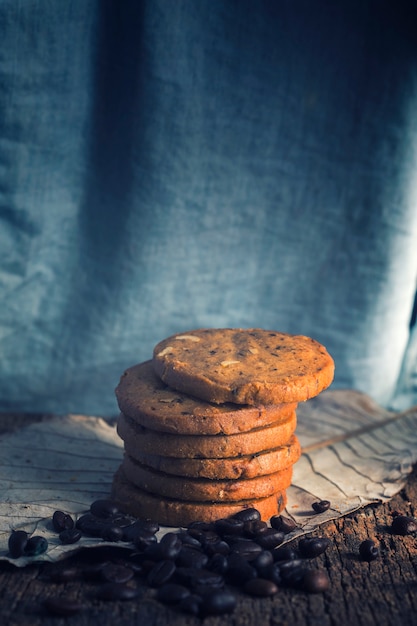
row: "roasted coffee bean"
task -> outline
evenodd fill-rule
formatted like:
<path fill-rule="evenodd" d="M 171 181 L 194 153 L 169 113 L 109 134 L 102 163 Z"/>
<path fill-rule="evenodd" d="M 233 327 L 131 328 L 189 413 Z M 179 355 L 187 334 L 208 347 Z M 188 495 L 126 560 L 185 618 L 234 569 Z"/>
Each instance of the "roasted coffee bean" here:
<path fill-rule="evenodd" d="M 119 513 L 119 508 L 115 502 L 109 499 L 100 499 L 93 502 L 90 507 L 90 513 L 96 517 L 105 519 L 114 516 Z"/>
<path fill-rule="evenodd" d="M 104 566 L 101 570 L 101 576 L 102 580 L 106 582 L 125 583 L 132 579 L 134 577 L 134 573 L 133 569 L 124 565 L 110 562 Z"/>
<path fill-rule="evenodd" d="M 140 551 L 144 551 L 152 545 L 157 544 L 157 539 L 156 535 L 150 532 L 145 530 L 140 531 L 136 530 L 131 536 L 131 539 L 127 539 L 134 543 L 135 547 Z M 126 530 L 125 528 L 124 536 L 124 540 L 126 540 Z"/>
<path fill-rule="evenodd" d="M 198 616 L 200 612 L 200 608 L 202 603 L 202 597 L 196 594 L 190 594 L 182 600 L 180 602 L 178 605 L 179 610 L 183 612 L 191 615 Z"/>
<path fill-rule="evenodd" d="M 226 590 L 219 590 L 205 596 L 202 600 L 200 611 L 203 615 L 220 615 L 232 613 L 236 606 L 236 598 L 234 594 Z"/>
<path fill-rule="evenodd" d="M 258 510 L 254 508 L 247 508 L 238 512 L 231 516 L 234 519 L 243 520 L 241 521 L 246 522 L 254 520 L 260 520 L 261 516 Z"/>
<path fill-rule="evenodd" d="M 48 612 L 58 616 L 67 617 L 78 613 L 84 609 L 84 605 L 75 598 L 65 597 L 60 596 L 56 598 L 49 598 L 44 601 L 43 606 Z"/>
<path fill-rule="evenodd" d="M 268 550 L 264 550 L 258 554 L 256 558 L 252 562 L 251 560 L 251 565 L 256 569 L 259 575 L 268 567 L 274 562 L 272 552 Z"/>
<path fill-rule="evenodd" d="M 259 535 L 264 531 L 268 530 L 270 528 L 266 522 L 259 519 L 249 520 L 244 523 L 244 527 L 243 532 L 245 536 L 249 538 L 253 538 Z"/>
<path fill-rule="evenodd" d="M 27 556 L 38 556 L 46 552 L 48 548 L 48 542 L 46 538 L 42 536 L 35 535 L 30 537 L 27 542 L 23 553 Z"/>
<path fill-rule="evenodd" d="M 179 553 L 182 547 L 182 543 L 177 533 L 167 532 L 161 539 L 159 543 L 164 559 L 175 559 Z"/>
<path fill-rule="evenodd" d="M 149 571 L 147 577 L 147 583 L 152 587 L 159 587 L 168 582 L 172 577 L 176 570 L 176 564 L 171 560 L 161 560 L 156 563 Z"/>
<path fill-rule="evenodd" d="M 369 562 L 374 560 L 379 557 L 379 548 L 375 544 L 373 540 L 368 539 L 362 542 L 359 547 L 359 553 L 362 559 L 363 560 Z"/>
<path fill-rule="evenodd" d="M 276 515 L 270 518 L 270 523 L 271 527 L 285 534 L 288 534 L 296 529 L 297 525 L 295 521 L 290 518 L 280 515 Z"/>
<path fill-rule="evenodd" d="M 288 545 L 284 545 L 274 549 L 272 553 L 274 561 L 287 561 L 296 559 L 298 556 L 296 550 L 292 547 Z"/>
<path fill-rule="evenodd" d="M 288 586 L 296 586 L 300 585 L 305 573 L 306 569 L 307 569 L 305 563 L 300 559 L 295 559 L 297 560 L 286 561 L 273 564 L 279 569 L 279 573 L 282 583 Z"/>
<path fill-rule="evenodd" d="M 222 540 L 218 540 L 215 542 L 210 542 L 204 546 L 205 553 L 210 556 L 218 553 L 221 554 L 226 555 L 230 553 L 230 545 L 226 541 Z"/>
<path fill-rule="evenodd" d="M 415 533 L 417 530 L 417 520 L 411 517 L 402 515 L 398 515 L 394 517 L 391 525 L 391 529 L 392 533 L 405 536 L 411 534 Z"/>
<path fill-rule="evenodd" d="M 282 582 L 279 565 L 278 563 L 273 563 L 263 568 L 261 573 L 259 573 L 259 577 L 265 578 L 272 581 L 278 586 L 280 586 Z"/>
<path fill-rule="evenodd" d="M 228 562 L 228 567 L 225 575 L 228 581 L 232 584 L 237 585 L 241 585 L 254 578 L 258 578 L 258 573 L 255 567 L 254 567 L 247 561 L 241 557 L 237 559 L 231 557 Z"/>
<path fill-rule="evenodd" d="M 202 548 L 202 545 L 200 541 L 196 538 L 191 535 L 187 532 L 180 532 L 178 535 L 183 545 L 186 545 L 198 549 Z"/>
<path fill-rule="evenodd" d="M 71 528 L 64 530 L 59 533 L 59 538 L 62 544 L 66 545 L 73 544 L 77 542 L 81 539 L 82 535 L 81 531 L 76 528 Z"/>
<path fill-rule="evenodd" d="M 210 558 L 206 566 L 208 570 L 215 572 L 219 574 L 223 574 L 227 571 L 228 567 L 228 560 L 226 555 L 219 553 L 215 553 Z"/>
<path fill-rule="evenodd" d="M 101 538 L 102 531 L 107 522 L 103 519 L 98 518 L 90 513 L 87 513 L 78 518 L 74 526 L 81 531 L 85 535 L 90 537 Z"/>
<path fill-rule="evenodd" d="M 218 533 L 213 530 L 208 530 L 210 531 L 203 532 L 200 537 L 200 541 L 203 547 L 205 547 L 211 544 L 218 542 L 221 538 Z"/>
<path fill-rule="evenodd" d="M 68 514 L 60 510 L 54 512 L 52 519 L 52 524 L 55 531 L 59 533 L 63 531 L 73 529 L 75 524 L 73 518 Z"/>
<path fill-rule="evenodd" d="M 277 530 L 272 528 L 269 528 L 258 534 L 254 537 L 254 541 L 258 544 L 265 549 L 271 549 L 275 548 L 281 544 L 284 540 L 285 536 L 283 532 Z"/>
<path fill-rule="evenodd" d="M 52 567 L 47 573 L 47 577 L 51 582 L 58 583 L 62 583 L 75 580 L 80 577 L 81 572 L 78 568 L 69 566 L 60 566 L 56 567 Z"/>
<path fill-rule="evenodd" d="M 256 578 L 246 582 L 243 587 L 243 591 L 248 594 L 255 596 L 264 597 L 272 596 L 278 592 L 278 587 L 273 581 L 266 579 L 260 578 Z"/>
<path fill-rule="evenodd" d="M 217 520 L 214 524 L 214 529 L 220 536 L 229 535 L 233 536 L 235 535 L 239 535 L 242 533 L 244 526 L 244 521 L 240 519 L 234 518 L 224 518 Z"/>
<path fill-rule="evenodd" d="M 319 514 L 324 512 L 328 510 L 329 509 L 331 504 L 330 501 L 326 500 L 316 502 L 312 503 L 312 507 L 315 512 Z"/>
<path fill-rule="evenodd" d="M 298 543 L 298 547 L 300 554 L 304 558 L 314 558 L 325 552 L 331 543 L 329 539 L 324 537 L 309 537 L 300 539 Z"/>
<path fill-rule="evenodd" d="M 327 591 L 330 587 L 330 582 L 327 573 L 323 570 L 305 570 L 301 583 L 301 588 L 309 593 L 321 593 Z"/>
<path fill-rule="evenodd" d="M 247 560 L 250 561 L 254 559 L 262 552 L 262 548 L 259 544 L 252 540 L 243 538 L 239 538 L 238 540 L 234 542 L 231 546 L 231 553 L 240 555 Z"/>
<path fill-rule="evenodd" d="M 210 557 L 199 550 L 189 547 L 182 546 L 180 551 L 176 558 L 176 564 L 179 566 L 192 567 L 201 568 L 205 567 Z"/>
<path fill-rule="evenodd" d="M 102 539 L 109 542 L 114 542 L 123 541 L 124 536 L 124 532 L 123 528 L 110 524 L 103 527 L 101 535 Z"/>
<path fill-rule="evenodd" d="M 224 587 L 224 578 L 221 574 L 211 571 L 204 569 L 200 570 L 196 570 L 194 575 L 192 579 L 190 580 L 189 585 L 192 589 L 195 592 L 199 595 L 204 595 L 210 593 L 214 590 L 220 589 Z"/>
<path fill-rule="evenodd" d="M 172 605 L 177 604 L 192 594 L 185 586 L 175 583 L 166 583 L 159 588 L 156 596 L 159 601 L 165 604 Z"/>
<path fill-rule="evenodd" d="M 119 583 L 109 582 L 100 586 L 97 595 L 98 598 L 105 601 L 126 601 L 131 600 L 138 597 L 139 593 L 139 589 L 136 587 L 128 583 Z"/>
<path fill-rule="evenodd" d="M 28 532 L 21 530 L 13 530 L 9 537 L 8 544 L 9 554 L 11 558 L 17 558 L 21 557 L 24 553 L 28 540 Z"/>
<path fill-rule="evenodd" d="M 187 527 L 188 531 L 193 531 L 193 533 L 206 532 L 213 529 L 213 525 L 207 522 L 195 521 L 190 523 Z M 194 533 L 193 536 L 195 536 Z"/>

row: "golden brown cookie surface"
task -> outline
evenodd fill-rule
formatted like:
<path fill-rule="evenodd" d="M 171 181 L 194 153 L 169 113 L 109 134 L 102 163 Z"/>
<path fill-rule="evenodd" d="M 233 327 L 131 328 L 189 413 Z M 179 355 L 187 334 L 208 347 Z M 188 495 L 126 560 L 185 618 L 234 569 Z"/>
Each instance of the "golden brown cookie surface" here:
<path fill-rule="evenodd" d="M 158 376 L 171 387 L 213 403 L 233 402 L 237 404 L 262 405 L 304 401 L 317 395 L 331 384 L 334 374 L 334 363 L 324 346 L 309 337 L 259 329 L 227 329 L 200 329 L 174 335 L 158 343 L 153 351 L 153 366 Z"/>
<path fill-rule="evenodd" d="M 294 433 L 296 426 L 296 416 L 295 411 L 292 416 L 281 423 L 233 435 L 215 435 L 211 436 L 187 435 L 176 435 L 154 431 L 141 426 L 123 414 L 119 416 L 117 424 L 117 431 L 124 443 L 125 451 L 134 457 L 135 451 L 163 456 L 183 458 L 222 458 L 256 454 L 287 443 Z"/>
<path fill-rule="evenodd" d="M 250 499 L 267 497 L 275 493 L 286 490 L 290 486 L 292 475 L 292 467 L 270 474 L 249 479 L 236 479 L 222 480 L 191 478 L 186 478 L 154 470 L 141 464 L 128 455 L 125 455 L 122 466 L 125 475 L 130 482 L 147 492 L 157 495 L 188 501 L 213 502 L 232 502 Z"/>
<path fill-rule="evenodd" d="M 298 403 L 288 403 L 277 405 L 253 407 L 228 403 L 218 405 L 200 400 L 170 388 L 155 374 L 151 360 L 126 369 L 115 391 L 120 411 L 149 429 L 176 434 L 204 435 L 235 434 L 282 421 L 292 415 Z"/>
<path fill-rule="evenodd" d="M 130 449 L 131 456 L 141 463 L 159 471 L 178 476 L 221 480 L 226 479 L 248 479 L 274 473 L 293 465 L 299 458 L 301 454 L 301 447 L 297 437 L 293 435 L 287 444 L 268 451 L 245 456 L 238 456 L 230 458 L 179 458 L 167 457 L 151 454 L 142 453 L 132 447 Z"/>
<path fill-rule="evenodd" d="M 125 476 L 123 470 L 119 468 L 114 477 L 112 487 L 112 498 L 119 503 L 121 510 L 143 519 L 154 519 L 162 525 L 176 527 L 183 527 L 195 521 L 211 522 L 234 514 L 246 508 L 255 508 L 260 512 L 262 520 L 267 521 L 274 515 L 279 514 L 285 507 L 287 501 L 286 492 L 274 494 L 268 497 L 231 503 L 186 502 L 171 498 L 165 498 L 148 493 L 132 484 Z"/>

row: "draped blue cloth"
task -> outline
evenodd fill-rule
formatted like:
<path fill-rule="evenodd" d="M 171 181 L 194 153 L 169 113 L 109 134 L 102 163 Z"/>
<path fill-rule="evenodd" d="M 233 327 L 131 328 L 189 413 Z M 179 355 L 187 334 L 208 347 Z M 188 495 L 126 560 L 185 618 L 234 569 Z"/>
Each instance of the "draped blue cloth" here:
<path fill-rule="evenodd" d="M 356 388 L 385 406 L 404 408 L 417 402 L 417 336 L 413 316 L 417 271 L 417 25 L 412 1 L 363 0 L 105 0 L 0 1 L 0 410 L 116 415 L 114 389 L 124 368 L 150 358 L 154 344 L 170 334 L 200 327 L 258 327 L 311 336 L 325 345 L 336 362 L 335 388 Z"/>

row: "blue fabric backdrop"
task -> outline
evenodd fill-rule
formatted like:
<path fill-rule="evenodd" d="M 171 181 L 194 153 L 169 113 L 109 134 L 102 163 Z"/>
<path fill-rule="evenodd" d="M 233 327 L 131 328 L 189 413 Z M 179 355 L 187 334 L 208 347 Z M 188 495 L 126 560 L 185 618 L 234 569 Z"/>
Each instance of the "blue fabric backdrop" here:
<path fill-rule="evenodd" d="M 153 344 L 171 333 L 204 326 L 254 326 L 310 335 L 325 344 L 337 363 L 334 386 L 361 389 L 386 406 L 406 407 L 417 402 L 417 338 L 410 328 L 417 277 L 417 35 L 414 2 L 357 0 L 54 0 L 0 0 L 0 410 L 116 415 L 114 389 L 124 368 L 151 357 Z"/>

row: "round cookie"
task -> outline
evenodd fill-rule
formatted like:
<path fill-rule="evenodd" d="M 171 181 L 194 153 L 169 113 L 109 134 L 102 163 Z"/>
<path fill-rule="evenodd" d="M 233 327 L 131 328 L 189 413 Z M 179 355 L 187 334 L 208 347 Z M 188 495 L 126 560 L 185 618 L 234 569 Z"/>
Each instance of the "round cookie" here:
<path fill-rule="evenodd" d="M 263 521 L 268 521 L 271 517 L 280 513 L 284 510 L 287 500 L 286 492 L 279 492 L 268 497 L 231 503 L 186 502 L 170 498 L 164 498 L 160 496 L 155 496 L 133 485 L 125 476 L 123 471 L 120 467 L 113 478 L 111 497 L 116 501 L 124 512 L 143 519 L 152 519 L 165 526 L 174 527 L 184 527 L 195 521 L 212 522 L 232 515 L 246 508 L 256 508 L 259 512 Z"/>
<path fill-rule="evenodd" d="M 292 466 L 276 473 L 248 479 L 215 480 L 211 479 L 186 478 L 156 471 L 141 464 L 126 454 L 122 466 L 125 476 L 130 482 L 144 490 L 155 495 L 189 501 L 214 502 L 231 502 L 257 498 L 267 497 L 277 492 L 286 490 L 291 485 L 292 471 Z"/>
<path fill-rule="evenodd" d="M 170 388 L 155 374 L 151 360 L 134 366 L 124 372 L 115 391 L 120 411 L 149 429 L 176 434 L 204 435 L 233 434 L 272 424 L 288 418 L 296 409 L 298 403 L 286 403 L 268 406 L 247 406 L 228 403 L 218 405 L 203 401 Z"/>
<path fill-rule="evenodd" d="M 286 445 L 264 452 L 240 457 L 208 459 L 166 457 L 152 454 L 142 453 L 132 449 L 131 456 L 141 463 L 155 470 L 178 476 L 219 480 L 232 479 L 249 479 L 277 472 L 283 470 L 297 462 L 301 454 L 301 447 L 298 439 L 294 434 Z"/>
<path fill-rule="evenodd" d="M 168 337 L 156 345 L 153 352 L 153 366 L 158 376 L 171 387 L 213 403 L 223 403 L 230 402 L 239 404 L 260 405 L 277 404 L 289 402 L 301 402 L 317 395 L 331 384 L 334 374 L 334 363 L 332 358 L 321 344 L 309 337 L 259 329 L 226 329 L 198 329 Z"/>
<path fill-rule="evenodd" d="M 295 411 L 292 416 L 288 418 L 282 423 L 252 430 L 248 432 L 231 435 L 200 436 L 196 435 L 176 435 L 154 431 L 144 428 L 123 414 L 118 415 L 117 431 L 124 444 L 125 451 L 131 456 L 135 456 L 135 451 L 169 457 L 188 458 L 221 458 L 255 454 L 286 444 L 292 436 L 296 428 L 296 416 Z"/>

